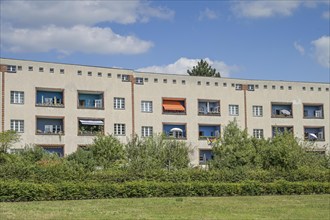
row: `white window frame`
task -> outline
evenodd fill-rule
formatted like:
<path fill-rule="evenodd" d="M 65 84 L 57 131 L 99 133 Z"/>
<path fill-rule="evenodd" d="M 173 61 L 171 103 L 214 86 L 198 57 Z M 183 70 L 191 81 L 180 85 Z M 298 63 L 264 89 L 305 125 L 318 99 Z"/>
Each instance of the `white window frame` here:
<path fill-rule="evenodd" d="M 153 127 L 151 126 L 142 126 L 141 131 L 141 137 L 149 137 L 153 136 Z"/>
<path fill-rule="evenodd" d="M 121 110 L 125 109 L 125 98 L 115 97 L 114 98 L 114 109 L 118 109 Z"/>
<path fill-rule="evenodd" d="M 24 92 L 22 91 L 11 91 L 10 100 L 11 104 L 24 104 Z"/>
<path fill-rule="evenodd" d="M 141 112 L 146 112 L 150 113 L 153 112 L 153 105 L 152 101 L 141 101 Z"/>
<path fill-rule="evenodd" d="M 232 116 L 238 116 L 239 114 L 239 105 L 229 105 L 229 115 Z"/>
<path fill-rule="evenodd" d="M 144 78 L 140 77 L 136 77 L 138 78 L 135 78 L 135 83 L 141 85 L 145 84 L 144 83 Z"/>
<path fill-rule="evenodd" d="M 263 129 L 253 129 L 253 136 L 258 139 L 262 139 L 264 136 L 264 134 Z"/>
<path fill-rule="evenodd" d="M 255 106 L 254 104 L 253 109 L 253 116 L 256 117 L 262 117 L 263 115 L 263 106 Z"/>
<path fill-rule="evenodd" d="M 126 128 L 125 124 L 123 124 L 115 123 L 114 126 L 114 135 L 119 136 L 125 136 L 126 132 Z"/>
<path fill-rule="evenodd" d="M 11 130 L 15 131 L 19 133 L 24 133 L 24 120 L 10 120 L 10 126 Z"/>
<path fill-rule="evenodd" d="M 16 73 L 16 66 L 14 65 L 7 65 L 7 72 L 10 73 Z"/>

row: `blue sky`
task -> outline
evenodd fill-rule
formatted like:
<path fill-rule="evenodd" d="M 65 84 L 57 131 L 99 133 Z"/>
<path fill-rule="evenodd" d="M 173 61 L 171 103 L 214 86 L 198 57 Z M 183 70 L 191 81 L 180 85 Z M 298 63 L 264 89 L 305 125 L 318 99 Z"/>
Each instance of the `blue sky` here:
<path fill-rule="evenodd" d="M 0 35 L 1 57 L 111 67 L 118 67 L 142 71 L 178 74 L 186 74 L 186 70 L 195 65 L 199 59 L 205 59 L 225 77 L 257 79 L 324 82 L 330 82 L 330 20 L 330 0 L 320 1 L 211 1 L 46 1 L 13 1 L 1 0 L 0 6 L 1 30 Z"/>

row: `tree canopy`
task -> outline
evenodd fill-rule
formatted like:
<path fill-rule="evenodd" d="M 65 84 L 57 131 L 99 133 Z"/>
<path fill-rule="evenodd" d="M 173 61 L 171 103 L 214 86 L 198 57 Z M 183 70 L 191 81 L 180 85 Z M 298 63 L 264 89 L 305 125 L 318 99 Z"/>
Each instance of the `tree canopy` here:
<path fill-rule="evenodd" d="M 216 71 L 216 69 L 211 67 L 212 66 L 208 64 L 208 62 L 202 59 L 197 63 L 198 64 L 191 69 L 193 70 L 189 70 L 188 68 L 187 73 L 191 76 L 198 76 L 215 77 L 221 77 L 219 72 Z"/>

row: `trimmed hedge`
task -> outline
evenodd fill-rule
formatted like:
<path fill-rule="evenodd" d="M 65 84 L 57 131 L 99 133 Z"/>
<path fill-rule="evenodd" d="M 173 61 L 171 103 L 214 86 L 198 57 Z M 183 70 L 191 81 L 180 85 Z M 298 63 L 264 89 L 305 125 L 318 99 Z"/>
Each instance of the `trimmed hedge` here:
<path fill-rule="evenodd" d="M 227 183 L 193 182 L 180 183 L 166 182 L 130 182 L 120 183 L 72 182 L 48 183 L 36 183 L 16 181 L 0 181 L 0 201 L 27 201 L 50 200 L 66 200 L 112 198 L 143 197 L 173 197 L 196 196 L 224 196 L 247 195 L 269 195 L 310 194 L 330 194 L 330 183 L 312 182 L 289 182 L 281 180 L 269 183 L 264 183 L 256 181 L 247 181 L 239 183 Z"/>

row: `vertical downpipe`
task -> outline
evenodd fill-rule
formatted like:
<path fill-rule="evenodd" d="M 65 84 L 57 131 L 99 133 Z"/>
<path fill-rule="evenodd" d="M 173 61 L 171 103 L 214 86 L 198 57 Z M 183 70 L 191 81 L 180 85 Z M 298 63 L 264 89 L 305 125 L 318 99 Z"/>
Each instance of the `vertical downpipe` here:
<path fill-rule="evenodd" d="M 247 101 L 246 97 L 247 85 L 243 85 L 244 97 L 244 118 L 245 116 L 244 120 L 245 124 L 245 129 L 247 129 Z"/>
<path fill-rule="evenodd" d="M 2 101 L 1 112 L 2 112 L 1 117 L 2 118 L 1 125 L 1 132 L 4 132 L 5 116 L 5 73 L 7 70 L 7 66 L 3 65 L 0 66 L 0 67 L 2 74 L 2 83 L 1 81 L 2 89 L 2 98 L 1 96 Z"/>
<path fill-rule="evenodd" d="M 135 79 L 133 75 L 130 76 L 131 86 L 131 96 L 132 112 L 132 139 L 135 135 L 135 114 L 134 99 L 134 83 Z"/>

